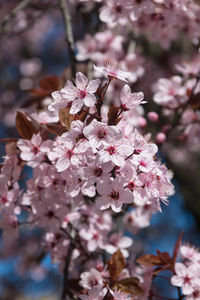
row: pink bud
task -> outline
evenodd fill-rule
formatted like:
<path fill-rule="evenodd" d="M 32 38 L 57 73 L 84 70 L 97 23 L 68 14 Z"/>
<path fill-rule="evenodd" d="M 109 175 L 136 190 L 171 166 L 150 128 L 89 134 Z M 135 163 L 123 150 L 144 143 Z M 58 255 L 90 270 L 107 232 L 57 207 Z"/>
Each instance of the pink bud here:
<path fill-rule="evenodd" d="M 160 132 L 156 135 L 156 139 L 157 143 L 161 144 L 166 141 L 166 137 L 165 133 L 161 132 Z"/>
<path fill-rule="evenodd" d="M 152 111 L 148 113 L 147 116 L 150 122 L 156 122 L 154 123 L 158 122 L 159 118 L 158 114 L 155 112 Z"/>
<path fill-rule="evenodd" d="M 145 118 L 143 117 L 139 117 L 138 122 L 140 127 L 144 128 L 147 124 L 147 122 Z"/>

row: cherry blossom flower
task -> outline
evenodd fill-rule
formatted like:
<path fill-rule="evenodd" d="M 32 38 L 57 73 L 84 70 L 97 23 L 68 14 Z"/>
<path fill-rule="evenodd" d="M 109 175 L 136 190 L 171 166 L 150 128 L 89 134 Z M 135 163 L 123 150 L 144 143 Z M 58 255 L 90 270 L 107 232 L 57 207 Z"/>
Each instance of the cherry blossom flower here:
<path fill-rule="evenodd" d="M 136 93 L 131 93 L 131 89 L 129 85 L 124 85 L 123 89 L 122 90 L 120 98 L 121 100 L 121 109 L 125 111 L 132 109 L 135 109 L 138 105 L 146 103 L 147 102 L 143 101 L 144 97 L 144 94 L 142 92 Z"/>
<path fill-rule="evenodd" d="M 128 1 L 118 0 L 117 1 L 113 0 L 108 0 L 105 5 L 101 9 L 100 14 L 99 16 L 101 21 L 105 22 L 111 27 L 115 27 L 118 22 L 120 25 L 124 25 L 127 23 L 128 9 L 128 4 L 127 6 Z"/>
<path fill-rule="evenodd" d="M 175 269 L 176 275 L 175 275 L 171 277 L 171 281 L 172 285 L 176 286 L 181 287 L 184 295 L 188 295 L 192 293 L 195 289 L 195 285 L 199 280 L 198 278 L 200 273 L 198 272 L 200 271 L 199 267 L 193 264 L 189 265 L 188 267 L 182 263 L 176 263 L 175 265 Z"/>
<path fill-rule="evenodd" d="M 163 78 L 159 79 L 155 88 L 156 93 L 154 95 L 154 100 L 157 104 L 174 108 L 184 103 L 187 99 L 186 91 L 186 87 L 183 86 L 182 79 L 180 76 L 174 76 L 169 79 Z"/>
<path fill-rule="evenodd" d="M 104 248 L 105 239 L 103 233 L 98 228 L 94 228 L 94 226 L 90 226 L 92 227 L 85 229 L 87 228 L 82 228 L 80 231 L 80 235 L 82 238 L 82 239 L 87 241 L 87 247 L 90 252 L 94 252 L 98 247 L 102 249 L 103 248 Z"/>
<path fill-rule="evenodd" d="M 108 183 L 104 182 L 97 184 L 97 189 L 98 193 L 102 196 L 96 198 L 96 207 L 102 210 L 109 208 L 110 206 L 114 212 L 120 212 L 122 207 L 123 202 L 124 203 L 133 203 L 133 197 L 130 191 L 125 190 L 124 187 L 124 181 L 117 177 L 113 180 Z"/>
<path fill-rule="evenodd" d="M 78 113 L 81 109 L 84 104 L 88 107 L 94 107 L 96 103 L 96 99 L 95 95 L 94 95 L 100 83 L 99 79 L 93 80 L 89 82 L 86 76 L 80 72 L 79 71 L 76 75 L 75 83 L 76 85 L 75 87 L 71 81 L 67 81 L 67 82 L 64 88 L 59 91 L 54 92 L 53 91 L 52 96 L 54 100 L 49 106 L 49 110 L 53 110 L 69 106 L 67 105 L 71 103 L 70 114 L 74 114 Z"/>
<path fill-rule="evenodd" d="M 111 79 L 118 79 L 127 82 L 127 78 L 130 76 L 130 72 L 124 71 L 118 66 L 116 62 L 115 63 L 107 62 L 102 67 L 96 66 L 94 64 L 94 69 L 99 72 L 104 74 L 104 76 L 109 77 Z"/>
<path fill-rule="evenodd" d="M 90 144 L 94 149 L 100 147 L 102 143 L 111 143 L 112 141 L 120 139 L 122 135 L 121 134 L 120 130 L 114 126 L 108 126 L 108 125 L 101 122 L 99 122 L 95 120 L 93 120 L 90 124 L 83 129 L 83 133 L 87 139 L 88 139 Z"/>
<path fill-rule="evenodd" d="M 107 288 L 106 287 L 102 289 L 103 288 L 94 286 L 93 288 L 88 291 L 88 295 L 79 295 L 80 299 L 83 300 L 103 300 L 107 292 Z"/>
<path fill-rule="evenodd" d="M 98 154 L 99 156 L 99 162 L 103 163 L 105 162 L 112 161 L 115 165 L 119 166 L 123 166 L 125 163 L 125 159 L 126 159 L 133 153 L 133 149 L 131 145 L 127 143 L 127 141 L 122 139 L 118 142 L 116 142 L 109 144 L 102 145 L 99 150 L 100 150 Z"/>
<path fill-rule="evenodd" d="M 34 167 L 38 165 L 44 158 L 44 156 L 48 151 L 50 146 L 52 142 L 49 140 L 47 140 L 43 142 L 41 137 L 40 134 L 33 134 L 33 135 L 30 141 L 25 139 L 22 139 L 18 140 L 17 145 L 21 152 L 20 156 L 23 160 L 28 161 L 27 165 Z"/>
<path fill-rule="evenodd" d="M 200 262 L 200 253 L 194 246 L 187 244 L 183 244 L 185 245 L 181 245 L 180 250 L 180 254 L 181 252 L 182 257 L 193 262 L 196 262 L 198 259 Z"/>
<path fill-rule="evenodd" d="M 186 295 L 186 300 L 199 300 L 200 298 L 200 290 L 198 287 L 196 288 L 195 289 L 192 293 L 187 296 Z"/>
<path fill-rule="evenodd" d="M 129 248 L 133 243 L 132 239 L 126 236 L 122 236 L 119 234 L 114 234 L 110 237 L 109 242 L 106 246 L 105 244 L 105 249 L 108 253 L 112 254 L 118 250 L 119 248 L 120 250 L 125 258 L 126 258 L 130 255 L 129 254 L 126 248 Z"/>
<path fill-rule="evenodd" d="M 96 286 L 101 287 L 103 288 L 104 284 L 103 279 L 100 272 L 97 270 L 93 268 L 89 271 L 91 272 L 85 272 L 81 274 L 80 279 L 81 277 L 80 284 L 83 288 L 90 289 Z"/>

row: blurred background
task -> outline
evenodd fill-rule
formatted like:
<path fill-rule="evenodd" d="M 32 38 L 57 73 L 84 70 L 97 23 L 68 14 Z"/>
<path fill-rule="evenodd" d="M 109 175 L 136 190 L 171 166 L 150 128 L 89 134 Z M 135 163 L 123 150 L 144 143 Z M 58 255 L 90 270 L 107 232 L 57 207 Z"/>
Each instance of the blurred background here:
<path fill-rule="evenodd" d="M 10 138 L 19 136 L 15 128 L 15 117 L 17 109 L 25 105 L 31 101 L 29 91 L 37 87 L 43 77 L 49 75 L 61 76 L 66 71 L 69 61 L 68 49 L 65 40 L 65 30 L 62 17 L 57 1 L 32 1 L 32 4 L 17 13 L 1 33 L 0 38 L 0 138 Z M 166 156 L 166 150 L 161 148 L 159 157 L 175 171 L 174 183 L 176 188 L 176 194 L 171 198 L 168 206 L 164 208 L 162 214 L 156 214 L 152 219 L 150 227 L 141 231 L 134 239 L 137 243 L 138 251 L 155 253 L 155 249 L 172 252 L 176 241 L 180 233 L 184 229 L 184 240 L 200 247 L 200 180 L 199 169 L 196 164 L 200 156 L 198 151 L 198 158 L 191 157 L 187 165 L 182 164 L 184 157 L 179 165 L 175 164 L 174 159 Z M 9 245 L 4 245 L 3 240 L 0 240 L 0 300 L 12 300 L 33 299 L 48 300 L 59 299 L 62 282 L 62 277 L 56 264 L 52 264 L 50 255 L 41 251 L 40 246 L 42 233 L 39 228 L 31 230 L 24 228 L 21 233 L 19 241 Z M 151 82 L 162 76 L 168 76 L 173 74 L 174 62 L 179 62 L 181 56 L 188 56 L 194 52 L 194 48 L 181 37 L 179 41 L 173 42 L 169 49 L 164 49 L 157 44 L 153 44 L 144 39 L 139 42 L 140 49 L 146 45 L 148 45 L 143 52 L 145 59 L 144 67 L 146 71 L 135 83 L 135 89 L 143 91 L 147 100 L 152 99 Z M 91 30 L 98 24 L 97 13 L 81 10 L 83 7 L 70 6 L 75 40 L 77 41 L 83 38 L 88 26 L 86 20 L 91 19 Z M 6 17 L 20 1 L 0 0 L 0 24 Z M 4 148 L 5 144 L 0 143 L 1 156 L 5 155 Z M 31 172 L 28 168 L 25 173 L 25 179 L 31 176 Z M 153 103 L 149 100 L 148 110 L 152 109 Z M 21 184 L 24 188 L 23 179 Z M 152 76 L 148 76 L 150 71 Z"/>

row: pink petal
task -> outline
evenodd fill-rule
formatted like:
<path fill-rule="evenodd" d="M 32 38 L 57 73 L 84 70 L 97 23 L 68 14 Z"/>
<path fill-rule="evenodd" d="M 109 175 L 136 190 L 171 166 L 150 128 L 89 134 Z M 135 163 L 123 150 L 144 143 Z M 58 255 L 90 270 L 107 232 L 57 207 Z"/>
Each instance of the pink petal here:
<path fill-rule="evenodd" d="M 171 284 L 175 286 L 181 287 L 182 286 L 184 281 L 183 282 L 183 278 L 176 275 L 175 275 L 173 276 L 172 276 L 171 280 Z"/>
<path fill-rule="evenodd" d="M 93 107 L 95 105 L 96 101 L 96 97 L 94 95 L 88 94 L 87 95 L 83 100 L 84 104 L 89 107 Z"/>
<path fill-rule="evenodd" d="M 75 100 L 72 102 L 72 105 L 70 110 L 70 114 L 74 114 L 78 113 L 81 109 L 83 105 L 83 102 L 79 99 Z"/>
<path fill-rule="evenodd" d="M 181 276 L 185 276 L 187 272 L 187 267 L 182 263 L 176 263 L 175 266 L 175 271 L 177 274 L 177 275 Z"/>
<path fill-rule="evenodd" d="M 68 158 L 66 157 L 60 157 L 56 163 L 56 167 L 59 173 L 60 172 L 61 172 L 65 170 L 70 166 L 70 162 Z"/>
<path fill-rule="evenodd" d="M 80 72 L 79 71 L 76 75 L 76 80 L 75 80 L 77 88 L 81 90 L 85 90 L 86 87 L 88 83 L 88 80 L 86 76 Z"/>
<path fill-rule="evenodd" d="M 98 79 L 94 80 L 93 80 L 89 82 L 86 91 L 87 89 L 87 92 L 92 94 L 96 92 L 98 87 L 99 86 L 101 81 Z"/>

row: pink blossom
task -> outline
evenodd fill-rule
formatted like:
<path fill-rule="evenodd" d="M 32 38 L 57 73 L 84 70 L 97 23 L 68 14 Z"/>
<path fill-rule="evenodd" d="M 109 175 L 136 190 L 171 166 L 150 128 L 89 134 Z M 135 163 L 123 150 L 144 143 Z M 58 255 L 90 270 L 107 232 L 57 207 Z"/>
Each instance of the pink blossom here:
<path fill-rule="evenodd" d="M 127 111 L 125 110 L 135 109 L 138 105 L 146 103 L 147 102 L 143 101 L 144 97 L 144 94 L 142 92 L 136 93 L 131 93 L 131 89 L 129 85 L 124 85 L 123 89 L 122 90 L 120 98 L 121 100 L 121 106 L 122 110 Z"/>
<path fill-rule="evenodd" d="M 38 165 L 42 160 L 44 157 L 45 152 L 47 152 L 49 144 L 47 140 L 47 142 L 42 142 L 42 139 L 40 135 L 38 134 L 33 134 L 33 135 L 31 139 L 32 140 L 20 139 L 17 143 L 18 148 L 21 150 L 20 156 L 23 160 L 28 162 L 27 164 L 30 166 L 34 167 Z"/>
<path fill-rule="evenodd" d="M 175 271 L 176 275 L 172 276 L 171 281 L 172 285 L 176 286 L 181 287 L 184 295 L 188 295 L 192 293 L 195 289 L 195 285 L 198 280 L 199 282 L 199 279 L 198 279 L 200 272 L 199 274 L 200 269 L 196 265 L 192 264 L 187 267 L 187 266 L 182 263 L 176 263 L 175 266 Z"/>
<path fill-rule="evenodd" d="M 120 212 L 122 208 L 123 203 L 133 203 L 133 197 L 130 191 L 125 190 L 124 187 L 124 181 L 117 177 L 112 181 L 99 183 L 97 186 L 97 189 L 98 193 L 102 196 L 96 198 L 96 207 L 102 210 L 109 208 L 110 206 L 114 212 Z"/>
<path fill-rule="evenodd" d="M 12 241 L 17 239 L 19 234 L 18 230 L 19 226 L 19 224 L 16 215 L 14 214 L 10 211 L 6 211 L 1 215 L 0 222 L 0 228 L 4 229 L 3 230 L 3 239 L 5 243 L 8 243 Z"/>
<path fill-rule="evenodd" d="M 186 300 L 199 300 L 200 298 L 200 290 L 198 286 L 196 289 L 195 287 L 195 290 L 190 294 L 186 296 Z"/>
<path fill-rule="evenodd" d="M 95 148 L 99 148 L 102 144 L 109 143 L 117 139 L 120 139 L 121 137 L 121 133 L 119 129 L 114 126 L 108 126 L 107 124 L 93 120 L 90 124 L 83 129 L 83 133 L 87 139 L 88 139 L 91 146 L 95 149 Z"/>
<path fill-rule="evenodd" d="M 162 132 L 158 132 L 160 133 L 157 133 L 156 138 L 157 143 L 161 144 L 165 142 L 167 137 L 166 138 L 166 134 Z"/>
<path fill-rule="evenodd" d="M 106 22 L 110 27 L 114 27 L 119 23 L 120 25 L 124 25 L 129 21 L 127 20 L 128 14 L 128 1 L 120 0 L 114 1 L 116 0 L 107 0 L 106 4 L 101 8 L 100 14 L 99 16 L 101 21 Z"/>
<path fill-rule="evenodd" d="M 114 254 L 112 253 L 116 252 L 119 248 L 120 250 L 125 258 L 126 258 L 130 255 L 129 254 L 126 248 L 129 248 L 133 243 L 132 239 L 126 236 L 122 236 L 119 234 L 113 234 L 110 238 L 108 243 L 109 244 L 105 245 L 105 250 L 110 254 Z"/>
<path fill-rule="evenodd" d="M 176 108 L 178 106 L 186 102 L 187 97 L 186 93 L 186 89 L 183 85 L 182 78 L 179 76 L 174 76 L 169 79 L 163 78 L 159 79 L 155 88 L 156 93 L 154 95 L 154 100 L 157 104 L 165 106 L 172 108 Z"/>
<path fill-rule="evenodd" d="M 80 299 L 83 300 L 103 300 L 107 292 L 107 288 L 103 288 L 96 286 L 95 286 L 88 291 L 88 295 L 79 295 Z"/>
<path fill-rule="evenodd" d="M 159 116 L 156 112 L 152 111 L 153 112 L 148 112 L 148 114 L 147 115 L 150 122 L 154 122 L 154 123 L 158 122 L 159 118 Z"/>
<path fill-rule="evenodd" d="M 128 82 L 127 81 L 127 79 L 130 75 L 130 72 L 125 71 L 121 70 L 121 69 L 115 61 L 115 63 L 107 62 L 102 67 L 96 66 L 94 64 L 94 69 L 99 72 L 105 74 L 103 75 L 112 79 L 114 78 L 117 79 Z"/>
<path fill-rule="evenodd" d="M 104 236 L 103 232 L 93 226 L 90 226 L 90 228 L 82 228 L 80 231 L 80 236 L 81 236 L 83 240 L 87 241 L 87 247 L 90 252 L 94 252 L 97 248 L 104 248 L 105 239 Z"/>
<path fill-rule="evenodd" d="M 93 268 L 88 272 L 85 272 L 81 274 L 80 279 L 81 277 L 80 284 L 83 288 L 89 289 L 92 289 L 94 287 L 99 287 L 103 288 L 104 284 L 103 279 L 100 272 L 97 270 Z"/>
<path fill-rule="evenodd" d="M 54 92 L 53 91 L 52 96 L 54 100 L 52 104 L 49 107 L 50 110 L 53 110 L 68 106 L 68 104 L 72 104 L 70 110 L 70 114 L 74 114 L 78 113 L 81 109 L 84 104 L 88 107 L 94 107 L 96 103 L 96 98 L 94 94 L 96 91 L 100 83 L 99 79 L 93 80 L 89 82 L 86 76 L 80 72 L 79 71 L 76 75 L 75 83 L 76 85 L 75 87 L 71 81 L 67 81 L 67 82 L 64 88 L 59 91 Z"/>
<path fill-rule="evenodd" d="M 99 162 L 103 163 L 105 162 L 112 161 L 115 165 L 120 166 L 124 166 L 125 162 L 125 158 L 126 159 L 133 153 L 133 149 L 131 145 L 127 143 L 127 141 L 122 139 L 118 142 L 116 142 L 116 141 L 110 144 L 106 144 L 101 146 L 98 154 L 99 156 Z"/>

